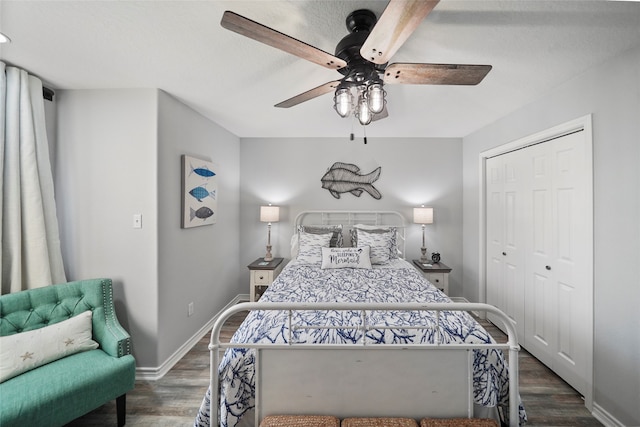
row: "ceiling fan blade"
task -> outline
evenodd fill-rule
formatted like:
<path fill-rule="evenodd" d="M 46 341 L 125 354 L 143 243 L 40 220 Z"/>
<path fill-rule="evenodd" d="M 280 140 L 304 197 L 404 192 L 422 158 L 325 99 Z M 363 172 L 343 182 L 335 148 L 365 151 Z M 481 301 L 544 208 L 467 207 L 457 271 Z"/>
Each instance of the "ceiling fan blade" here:
<path fill-rule="evenodd" d="M 443 85 L 476 85 L 482 81 L 492 68 L 492 65 L 465 65 L 447 64 L 395 63 L 390 65 L 385 69 L 384 80 L 384 84 L 420 84 Z"/>
<path fill-rule="evenodd" d="M 385 105 L 384 109 L 379 113 L 373 115 L 372 119 L 372 123 L 374 121 L 381 120 L 388 117 L 389 115 L 386 105 Z"/>
<path fill-rule="evenodd" d="M 366 39 L 360 50 L 361 56 L 371 62 L 378 64 L 386 64 L 390 59 L 423 20 L 439 2 L 439 0 L 391 0 Z"/>
<path fill-rule="evenodd" d="M 221 23 L 222 27 L 268 45 L 327 68 L 337 70 L 343 68 L 347 65 L 345 61 L 317 48 L 256 22 L 230 11 L 225 11 L 222 18 Z"/>
<path fill-rule="evenodd" d="M 340 83 L 342 81 L 338 80 L 329 82 L 310 90 L 295 96 L 279 103 L 275 105 L 275 107 L 288 108 L 299 104 L 333 91 Z"/>

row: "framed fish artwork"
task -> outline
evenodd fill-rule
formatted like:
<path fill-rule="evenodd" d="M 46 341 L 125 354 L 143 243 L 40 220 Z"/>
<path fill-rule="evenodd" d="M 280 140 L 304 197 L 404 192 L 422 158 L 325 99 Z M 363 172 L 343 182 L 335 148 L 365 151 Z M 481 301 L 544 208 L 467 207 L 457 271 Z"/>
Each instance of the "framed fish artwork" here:
<path fill-rule="evenodd" d="M 186 155 L 182 155 L 182 187 L 183 191 L 182 198 L 182 228 L 187 228 L 215 224 L 218 216 L 217 207 L 217 174 L 218 169 L 216 165 L 210 161 Z"/>

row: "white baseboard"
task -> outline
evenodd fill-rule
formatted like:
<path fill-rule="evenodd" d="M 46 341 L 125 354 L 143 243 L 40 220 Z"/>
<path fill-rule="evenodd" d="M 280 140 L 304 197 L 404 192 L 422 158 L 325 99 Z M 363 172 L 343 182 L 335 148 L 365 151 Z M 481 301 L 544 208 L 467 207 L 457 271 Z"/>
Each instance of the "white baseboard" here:
<path fill-rule="evenodd" d="M 617 420 L 616 418 L 609 413 L 596 403 L 594 401 L 592 415 L 606 427 L 624 427 L 625 425 Z"/>
<path fill-rule="evenodd" d="M 210 332 L 216 320 L 223 311 L 232 306 L 240 302 L 249 301 L 249 294 L 239 294 L 223 308 L 201 328 L 186 342 L 169 357 L 163 364 L 158 367 L 136 367 L 136 380 L 142 380 L 155 381 L 160 379 L 185 355 L 207 334 Z"/>

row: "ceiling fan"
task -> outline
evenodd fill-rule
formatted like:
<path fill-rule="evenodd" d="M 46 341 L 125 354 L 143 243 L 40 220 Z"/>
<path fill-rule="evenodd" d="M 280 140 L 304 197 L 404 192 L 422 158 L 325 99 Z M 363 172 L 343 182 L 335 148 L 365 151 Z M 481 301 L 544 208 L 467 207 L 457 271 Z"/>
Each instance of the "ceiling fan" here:
<path fill-rule="evenodd" d="M 341 117 L 347 117 L 353 112 L 363 126 L 388 116 L 384 84 L 476 85 L 481 82 L 491 69 L 491 65 L 473 65 L 410 63 L 387 63 L 440 0 L 391 0 L 378 20 L 371 10 L 361 9 L 353 12 L 346 18 L 346 25 L 349 32 L 337 45 L 333 55 L 233 12 L 225 10 L 221 22 L 222 27 L 327 68 L 339 71 L 344 77 L 338 80 L 331 81 L 279 103 L 275 107 L 288 108 L 330 92 L 334 92 L 334 107 Z"/>

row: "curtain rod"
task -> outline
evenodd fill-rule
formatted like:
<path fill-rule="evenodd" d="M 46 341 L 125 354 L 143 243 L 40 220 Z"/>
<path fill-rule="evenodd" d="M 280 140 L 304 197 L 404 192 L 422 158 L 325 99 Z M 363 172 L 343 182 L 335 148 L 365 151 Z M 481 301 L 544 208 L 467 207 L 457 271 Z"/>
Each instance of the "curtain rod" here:
<path fill-rule="evenodd" d="M 49 101 L 53 101 L 53 98 L 55 94 L 55 92 L 51 89 L 47 87 L 43 86 L 43 98 Z"/>
<path fill-rule="evenodd" d="M 43 97 L 45 100 L 52 101 L 55 94 L 55 93 L 51 88 L 45 87 L 43 84 Z M 12 63 L 6 61 L 2 61 L 6 64 L 5 65 L 10 67 L 14 67 L 25 70 L 28 74 L 33 75 L 32 73 L 25 69 L 12 64 Z"/>

